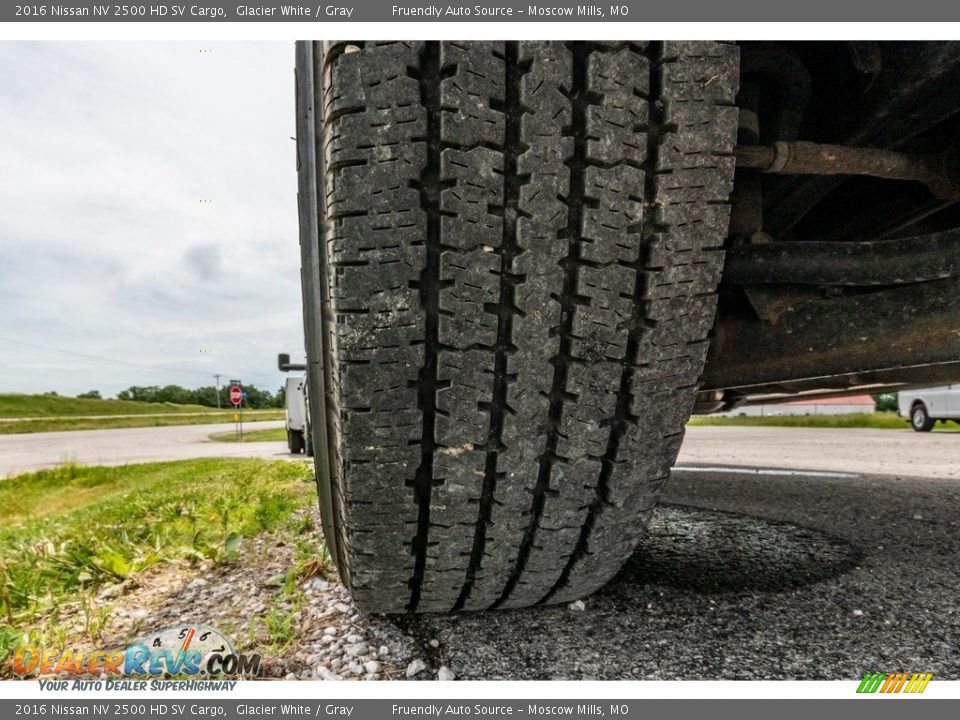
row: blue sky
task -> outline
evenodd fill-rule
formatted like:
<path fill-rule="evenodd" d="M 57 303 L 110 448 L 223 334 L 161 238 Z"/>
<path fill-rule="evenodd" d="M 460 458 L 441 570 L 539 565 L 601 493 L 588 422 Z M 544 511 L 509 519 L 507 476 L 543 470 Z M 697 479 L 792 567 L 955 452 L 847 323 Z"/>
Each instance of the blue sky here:
<path fill-rule="evenodd" d="M 4 43 L 0 43 L 0 392 L 57 392 L 70 395 L 96 388 L 107 396 L 133 384 L 179 384 L 190 387 L 212 384 L 214 372 L 275 390 L 284 378 L 274 369 L 277 352 L 303 357 L 296 208 L 293 43 Z"/>

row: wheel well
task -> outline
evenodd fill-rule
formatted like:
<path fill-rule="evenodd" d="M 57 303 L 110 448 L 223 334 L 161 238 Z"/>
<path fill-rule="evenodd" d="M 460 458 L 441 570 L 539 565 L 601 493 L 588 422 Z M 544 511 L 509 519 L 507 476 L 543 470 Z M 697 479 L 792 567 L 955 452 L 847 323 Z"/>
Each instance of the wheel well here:
<path fill-rule="evenodd" d="M 926 387 L 949 383 L 960 371 L 960 338 L 940 330 L 955 327 L 960 316 L 960 256 L 947 274 L 925 270 L 930 262 L 944 262 L 944 253 L 928 251 L 940 241 L 954 248 L 960 235 L 960 174 L 950 171 L 951 196 L 913 176 L 876 173 L 867 161 L 889 158 L 904 162 L 941 153 L 955 165 L 960 149 L 953 141 L 960 129 L 960 102 L 946 89 L 960 83 L 960 43 L 853 42 L 742 43 L 740 89 L 736 99 L 740 120 L 733 199 L 725 265 L 719 290 L 718 317 L 701 390 L 723 392 L 719 399 L 727 405 L 773 394 L 850 389 L 862 383 L 893 389 L 897 385 Z M 835 143 L 863 162 L 862 171 L 833 173 L 836 165 L 798 165 L 801 148 L 827 153 L 835 164 L 843 158 L 825 147 Z M 815 271 L 809 279 L 800 274 L 800 263 L 787 262 L 795 252 Z M 824 272 L 842 272 L 832 253 L 843 258 L 851 270 L 828 278 Z M 775 274 L 770 258 L 776 255 L 786 270 Z M 859 334 L 881 339 L 874 346 L 861 342 Z M 904 307 L 916 308 L 917 318 L 903 314 Z M 763 163 L 749 157 L 752 152 L 767 155 Z M 920 271 L 906 278 L 904 269 Z M 866 147 L 878 154 L 861 154 Z"/>

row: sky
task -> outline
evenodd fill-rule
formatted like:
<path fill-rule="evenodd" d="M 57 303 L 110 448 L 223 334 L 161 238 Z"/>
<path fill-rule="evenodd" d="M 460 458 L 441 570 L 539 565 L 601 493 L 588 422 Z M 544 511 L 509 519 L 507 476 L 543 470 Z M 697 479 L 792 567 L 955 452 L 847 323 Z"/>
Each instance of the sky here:
<path fill-rule="evenodd" d="M 287 351 L 295 362 L 303 357 L 296 191 L 293 43 L 182 43 L 0 42 L 0 392 L 55 392 L 68 395 L 98 389 L 106 398 L 131 385 L 213 385 L 215 373 L 274 391 L 284 382 L 276 367 L 276 354 Z"/>

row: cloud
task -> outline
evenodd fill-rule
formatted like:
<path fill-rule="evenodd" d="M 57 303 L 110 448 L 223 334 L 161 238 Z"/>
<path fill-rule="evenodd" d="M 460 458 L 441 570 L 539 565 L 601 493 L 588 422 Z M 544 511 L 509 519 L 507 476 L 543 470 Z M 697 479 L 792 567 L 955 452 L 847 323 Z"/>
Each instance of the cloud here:
<path fill-rule="evenodd" d="M 193 273 L 200 280 L 206 282 L 215 282 L 220 278 L 222 267 L 220 250 L 218 246 L 212 243 L 206 243 L 188 249 L 184 254 L 184 264 L 187 270 Z"/>
<path fill-rule="evenodd" d="M 96 388 L 111 394 L 131 384 L 207 384 L 213 372 L 238 375 L 261 386 L 279 387 L 283 377 L 273 369 L 276 352 L 302 355 L 294 136 L 293 51 L 292 43 L 7 43 L 0 44 L 0 215 L 0 338 L 137 363 L 136 368 L 63 354 L 59 371 L 55 353 L 0 342 L 0 392 L 54 390 L 69 394 Z"/>

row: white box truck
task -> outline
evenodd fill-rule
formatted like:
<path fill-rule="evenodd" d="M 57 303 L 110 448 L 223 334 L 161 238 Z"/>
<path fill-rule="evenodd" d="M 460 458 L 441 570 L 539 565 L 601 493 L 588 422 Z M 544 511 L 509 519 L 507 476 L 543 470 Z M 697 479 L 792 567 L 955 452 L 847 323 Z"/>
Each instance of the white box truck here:
<path fill-rule="evenodd" d="M 298 454 L 306 451 L 309 445 L 308 414 L 306 398 L 306 379 L 302 377 L 292 377 L 286 379 L 286 389 L 285 394 L 286 402 L 285 425 L 289 450 L 293 454 Z"/>
<path fill-rule="evenodd" d="M 287 378 L 285 386 L 285 425 L 288 447 L 291 454 L 298 454 L 303 453 L 309 456 L 313 456 L 313 444 L 311 433 L 308 387 L 306 376 Z M 299 370 L 305 370 L 305 365 L 290 363 L 288 354 L 279 354 L 278 359 L 278 366 L 280 370 L 285 372 Z"/>

